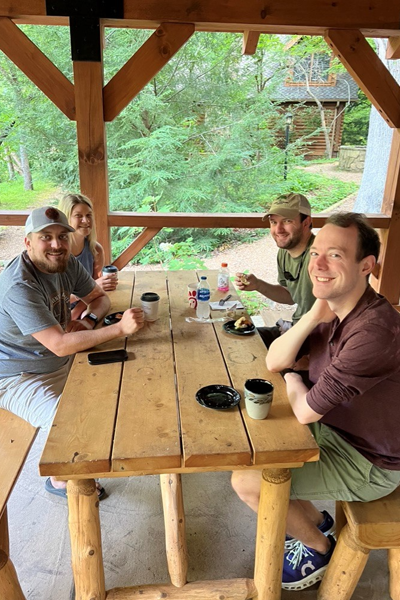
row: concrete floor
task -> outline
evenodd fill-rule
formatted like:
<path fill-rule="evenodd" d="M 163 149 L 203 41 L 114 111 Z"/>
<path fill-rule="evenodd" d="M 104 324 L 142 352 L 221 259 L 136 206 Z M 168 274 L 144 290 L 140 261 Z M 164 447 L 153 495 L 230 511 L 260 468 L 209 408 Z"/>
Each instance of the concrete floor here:
<path fill-rule="evenodd" d="M 30 600 L 69 600 L 72 580 L 66 501 L 44 491 L 44 480 L 37 474 L 37 465 L 46 436 L 40 432 L 9 502 L 11 553 L 26 598 Z M 189 556 L 189 580 L 252 577 L 253 572 L 256 519 L 252 511 L 240 502 L 231 489 L 229 472 L 186 475 L 183 480 Z M 164 533 L 159 481 L 157 476 L 125 479 L 102 480 L 110 496 L 101 503 L 103 547 L 107 589 L 119 586 L 169 582 L 164 549 Z M 371 555 L 362 578 L 352 600 L 389 600 L 386 552 L 374 551 Z M 317 596 L 317 585 L 302 592 L 282 592 L 282 599 L 314 600 Z M 333 511 L 333 506 L 320 503 L 320 507 Z"/>

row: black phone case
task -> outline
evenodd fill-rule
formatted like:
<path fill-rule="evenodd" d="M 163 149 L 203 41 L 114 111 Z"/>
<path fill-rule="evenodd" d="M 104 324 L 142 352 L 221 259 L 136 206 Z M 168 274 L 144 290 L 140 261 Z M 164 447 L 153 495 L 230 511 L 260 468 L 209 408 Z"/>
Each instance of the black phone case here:
<path fill-rule="evenodd" d="M 122 349 L 116 350 L 103 352 L 89 353 L 88 356 L 88 360 L 89 364 L 94 365 L 106 364 L 110 363 L 126 361 L 128 357 L 126 350 Z"/>

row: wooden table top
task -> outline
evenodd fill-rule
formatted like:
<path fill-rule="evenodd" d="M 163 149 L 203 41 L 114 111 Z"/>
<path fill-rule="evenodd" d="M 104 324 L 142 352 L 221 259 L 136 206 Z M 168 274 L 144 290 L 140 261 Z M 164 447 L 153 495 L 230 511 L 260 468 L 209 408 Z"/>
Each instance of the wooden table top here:
<path fill-rule="evenodd" d="M 146 291 L 156 291 L 160 296 L 159 318 L 128 339 L 117 339 L 94 349 L 103 350 L 126 347 L 130 358 L 126 362 L 94 366 L 87 364 L 87 352 L 77 353 L 39 465 L 40 474 L 71 478 L 127 476 L 140 474 L 227 470 L 244 468 L 283 467 L 299 467 L 305 462 L 318 460 L 318 448 L 307 427 L 298 423 L 289 405 L 283 380 L 279 374 L 270 373 L 265 364 L 266 349 L 258 334 L 242 337 L 225 333 L 220 322 L 212 324 L 187 323 L 184 317 L 195 316 L 187 301 L 187 284 L 196 281 L 201 274 L 207 274 L 212 292 L 210 300 L 217 300 L 225 295 L 216 291 L 217 271 L 200 272 L 183 271 L 120 272 L 118 289 L 110 294 L 112 305 L 110 312 L 140 305 L 140 295 Z M 244 407 L 243 386 L 247 378 L 266 378 L 274 384 L 274 399 L 267 419 L 258 421 L 249 418 Z M 195 392 L 202 386 L 219 383 L 233 386 L 242 395 L 241 406 L 224 411 L 210 410 L 199 405 L 195 399 Z"/>

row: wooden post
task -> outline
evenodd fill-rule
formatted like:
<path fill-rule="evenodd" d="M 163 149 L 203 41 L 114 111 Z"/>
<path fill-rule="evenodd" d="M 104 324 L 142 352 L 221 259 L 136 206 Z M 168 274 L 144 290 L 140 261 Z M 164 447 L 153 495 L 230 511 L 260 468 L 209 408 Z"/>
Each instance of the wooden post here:
<path fill-rule="evenodd" d="M 398 256 L 400 255 L 400 130 L 396 128 L 393 132 L 392 144 L 389 159 L 387 176 L 382 207 L 382 213 L 391 216 L 390 229 L 381 231 L 382 246 L 380 258 L 380 268 L 378 278 L 377 286 L 374 286 L 377 291 L 382 294 L 393 304 L 399 304 L 400 292 L 400 274 L 397 267 Z"/>
<path fill-rule="evenodd" d="M 389 574 L 389 584 L 390 596 L 392 600 L 400 600 L 400 549 L 396 548 L 397 549 L 389 549 L 388 552 Z"/>
<path fill-rule="evenodd" d="M 289 503 L 291 476 L 289 469 L 268 469 L 263 471 L 262 477 L 258 515 L 254 581 L 258 594 L 258 600 L 279 600 L 281 596 L 282 573 L 287 514 Z"/>
<path fill-rule="evenodd" d="M 184 510 L 181 479 L 181 474 L 161 474 L 160 479 L 164 516 L 168 570 L 170 575 L 171 583 L 178 588 L 183 587 L 187 581 L 187 571 L 188 565 L 186 539 Z"/>
<path fill-rule="evenodd" d="M 26 600 L 19 583 L 15 568 L 9 557 L 9 539 L 7 513 L 7 508 L 6 506 L 0 519 L 0 600 Z"/>
<path fill-rule="evenodd" d="M 69 516 L 69 526 L 71 542 L 72 565 L 75 584 L 76 600 L 105 600 L 106 596 L 101 540 L 99 513 L 99 503 L 95 481 L 89 478 L 88 480 L 70 480 L 67 485 Z"/>
<path fill-rule="evenodd" d="M 103 62 L 73 61 L 76 111 L 79 169 L 81 192 L 89 197 L 93 201 L 98 240 L 104 248 L 106 263 L 111 261 L 111 249 L 110 234 L 108 224 L 109 197 L 108 192 L 106 137 L 103 104 Z"/>
<path fill-rule="evenodd" d="M 324 576 L 317 596 L 318 600 L 350 600 L 367 561 L 369 554 L 369 550 L 359 545 L 354 539 L 349 528 L 349 525 L 345 525 L 340 534 L 336 547 Z"/>

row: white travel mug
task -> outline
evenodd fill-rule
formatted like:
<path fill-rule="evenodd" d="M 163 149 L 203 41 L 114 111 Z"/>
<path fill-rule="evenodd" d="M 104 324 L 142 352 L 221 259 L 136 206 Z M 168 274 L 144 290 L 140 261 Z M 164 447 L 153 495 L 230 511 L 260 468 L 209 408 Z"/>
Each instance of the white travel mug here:
<path fill-rule="evenodd" d="M 160 296 L 154 292 L 146 292 L 141 295 L 141 302 L 142 308 L 144 312 L 144 317 L 145 321 L 152 322 L 156 320 L 158 316 L 158 312 Z"/>

